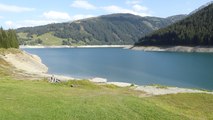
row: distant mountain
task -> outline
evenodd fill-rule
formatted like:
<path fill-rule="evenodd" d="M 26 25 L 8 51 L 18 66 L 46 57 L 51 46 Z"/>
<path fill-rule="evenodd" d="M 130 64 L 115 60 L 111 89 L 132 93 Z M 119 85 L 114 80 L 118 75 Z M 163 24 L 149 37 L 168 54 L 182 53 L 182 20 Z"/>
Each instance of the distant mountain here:
<path fill-rule="evenodd" d="M 75 22 L 63 23 L 51 24 L 42 26 L 32 27 L 21 28 L 17 29 L 18 37 L 19 35 L 19 40 L 21 44 L 36 45 L 36 44 L 51 45 L 101 45 L 122 44 L 120 45 L 129 44 L 133 44 L 140 38 L 154 31 L 172 24 L 179 20 L 184 18 L 186 16 L 184 15 L 173 16 L 168 18 L 148 17 L 142 17 L 130 14 L 113 14 L 109 15 L 106 15 L 98 17 L 80 20 L 74 21 Z"/>
<path fill-rule="evenodd" d="M 140 46 L 145 45 L 175 45 L 194 46 L 201 45 L 208 46 L 213 45 L 213 3 L 202 9 L 184 19 L 172 25 L 162 29 L 158 30 L 153 33 L 146 36 L 140 39 L 138 43 L 135 44 Z"/>

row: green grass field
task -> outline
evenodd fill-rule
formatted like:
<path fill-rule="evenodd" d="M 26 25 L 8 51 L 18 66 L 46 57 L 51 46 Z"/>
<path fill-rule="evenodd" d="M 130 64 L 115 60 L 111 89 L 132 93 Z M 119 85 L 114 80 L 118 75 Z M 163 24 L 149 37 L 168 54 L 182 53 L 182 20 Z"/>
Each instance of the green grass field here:
<path fill-rule="evenodd" d="M 49 83 L 43 80 L 39 81 L 15 80 L 11 80 L 11 78 L 6 78 L 2 77 L 0 84 L 0 120 L 37 120 L 39 119 L 46 120 L 97 120 L 104 119 L 111 120 L 126 120 L 133 119 L 131 120 L 153 119 L 171 120 L 196 119 L 213 119 L 213 95 L 201 94 L 184 94 L 170 95 L 154 97 L 137 97 L 144 93 L 142 93 L 130 90 L 129 88 L 119 88 L 111 85 L 101 86 L 96 85 L 87 81 L 71 81 L 66 83 L 54 84 Z M 73 87 L 69 87 L 72 85 Z"/>
<path fill-rule="evenodd" d="M 42 35 L 37 37 L 33 37 L 36 39 L 38 39 L 38 38 L 42 40 L 44 42 L 41 44 L 46 45 L 62 45 L 62 43 L 63 39 L 61 38 L 56 37 L 51 33 L 46 33 Z"/>
<path fill-rule="evenodd" d="M 53 35 L 53 33 L 46 33 L 39 36 L 35 35 L 32 35 L 31 41 L 38 40 L 36 39 L 41 39 L 42 41 L 42 45 L 52 46 L 53 45 L 62 45 L 62 41 L 66 39 L 59 38 Z M 30 39 L 28 38 L 26 33 L 19 33 L 17 34 L 20 38 L 25 39 Z"/>

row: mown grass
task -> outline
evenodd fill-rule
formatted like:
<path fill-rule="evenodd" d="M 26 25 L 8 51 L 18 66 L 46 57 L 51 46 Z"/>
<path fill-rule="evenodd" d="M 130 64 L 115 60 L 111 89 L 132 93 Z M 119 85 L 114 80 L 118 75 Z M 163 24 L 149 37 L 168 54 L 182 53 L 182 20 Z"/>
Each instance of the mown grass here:
<path fill-rule="evenodd" d="M 5 120 L 37 120 L 39 119 L 46 120 L 97 120 L 104 119 L 111 120 L 126 120 L 159 119 L 168 120 L 172 119 L 176 120 L 189 119 L 212 119 L 212 110 L 213 96 L 204 94 L 187 94 L 169 95 L 156 97 L 144 98 L 139 98 L 138 96 L 143 93 L 136 92 L 131 90 L 127 88 L 121 88 L 113 86 L 97 85 L 85 80 L 81 81 L 71 81 L 63 83 L 57 84 L 52 84 L 45 81 L 28 81 L 26 80 L 20 81 L 9 79 L 3 79 L 0 83 L 0 119 Z M 69 86 L 73 85 L 74 87 Z"/>
<path fill-rule="evenodd" d="M 176 95 L 170 95 L 153 97 L 146 99 L 148 100 L 151 102 L 152 102 L 164 109 L 169 111 L 174 112 L 180 115 L 182 115 L 190 119 L 208 120 L 213 119 L 213 95 L 209 94 L 178 94 Z"/>

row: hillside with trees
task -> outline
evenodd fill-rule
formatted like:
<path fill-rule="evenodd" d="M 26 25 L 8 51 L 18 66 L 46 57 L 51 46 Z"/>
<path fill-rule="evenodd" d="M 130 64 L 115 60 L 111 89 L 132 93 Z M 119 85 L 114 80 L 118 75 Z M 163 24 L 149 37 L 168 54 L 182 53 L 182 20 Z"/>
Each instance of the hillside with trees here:
<path fill-rule="evenodd" d="M 0 48 L 19 48 L 19 45 L 15 30 L 12 30 L 10 29 L 6 31 L 7 30 L 3 30 L 3 28 L 0 28 Z"/>
<path fill-rule="evenodd" d="M 143 17 L 130 14 L 112 14 L 110 15 L 106 15 L 98 17 L 91 18 L 64 23 L 51 24 L 42 26 L 22 28 L 16 29 L 19 37 L 20 44 L 35 45 L 39 44 L 44 45 L 113 45 L 121 44 L 120 45 L 130 44 L 134 44 L 137 40 L 145 35 L 161 28 L 163 28 L 179 20 L 184 19 L 185 15 L 172 16 L 167 18 L 149 17 Z"/>
<path fill-rule="evenodd" d="M 179 45 L 186 46 L 212 46 L 213 44 L 213 4 L 210 4 L 202 9 L 182 20 L 170 26 L 156 31 L 140 39 L 138 43 L 134 44 L 137 46 L 175 46 Z"/>

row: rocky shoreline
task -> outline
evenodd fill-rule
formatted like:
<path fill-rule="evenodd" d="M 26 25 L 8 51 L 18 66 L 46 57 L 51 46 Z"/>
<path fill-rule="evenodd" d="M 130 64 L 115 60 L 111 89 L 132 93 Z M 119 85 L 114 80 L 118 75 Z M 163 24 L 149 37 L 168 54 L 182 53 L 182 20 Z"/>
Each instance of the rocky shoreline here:
<path fill-rule="evenodd" d="M 164 95 L 170 94 L 187 93 L 199 93 L 212 94 L 213 96 L 213 92 L 210 92 L 201 90 L 185 88 L 173 87 L 166 86 L 152 85 L 148 85 L 144 86 L 132 84 L 131 83 L 119 82 L 107 82 L 107 79 L 101 78 L 95 78 L 88 80 L 90 81 L 98 84 L 113 85 L 120 87 L 130 87 L 130 89 L 143 92 L 147 95 L 145 96 L 149 96 Z"/>
<path fill-rule="evenodd" d="M 168 51 L 169 52 L 193 52 L 208 53 L 213 53 L 213 46 L 206 47 L 204 46 L 197 46 L 193 47 L 187 46 L 135 46 L 129 49 L 136 50 L 147 51 L 162 52 Z"/>

